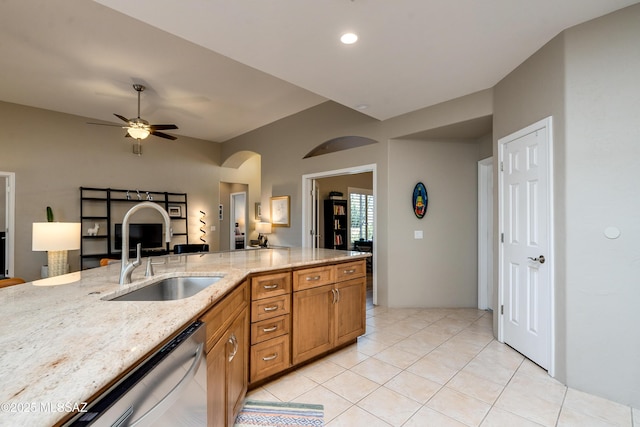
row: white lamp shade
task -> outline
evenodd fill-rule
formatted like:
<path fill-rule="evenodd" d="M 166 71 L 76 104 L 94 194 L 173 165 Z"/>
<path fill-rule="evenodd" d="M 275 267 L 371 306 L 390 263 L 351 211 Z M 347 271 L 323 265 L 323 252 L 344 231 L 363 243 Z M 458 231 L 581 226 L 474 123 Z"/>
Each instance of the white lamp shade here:
<path fill-rule="evenodd" d="M 271 223 L 263 222 L 259 222 L 257 223 L 256 224 L 256 231 L 260 234 L 271 234 L 272 230 L 272 225 Z"/>
<path fill-rule="evenodd" d="M 128 128 L 128 134 L 132 137 L 136 139 L 144 139 L 148 137 L 150 133 L 151 132 L 147 129 L 142 127 L 132 127 Z"/>
<path fill-rule="evenodd" d="M 41 222 L 39 223 L 33 223 L 32 248 L 33 251 L 48 251 L 71 250 L 75 250 L 80 248 L 81 227 L 81 223 L 49 222 Z"/>

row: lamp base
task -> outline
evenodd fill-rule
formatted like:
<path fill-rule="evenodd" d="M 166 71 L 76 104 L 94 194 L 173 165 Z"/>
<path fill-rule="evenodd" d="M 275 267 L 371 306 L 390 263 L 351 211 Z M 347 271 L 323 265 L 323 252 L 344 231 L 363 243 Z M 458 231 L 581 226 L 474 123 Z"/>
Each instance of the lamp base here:
<path fill-rule="evenodd" d="M 68 250 L 60 250 L 58 251 L 48 251 L 48 277 L 53 277 L 67 273 L 68 265 Z"/>

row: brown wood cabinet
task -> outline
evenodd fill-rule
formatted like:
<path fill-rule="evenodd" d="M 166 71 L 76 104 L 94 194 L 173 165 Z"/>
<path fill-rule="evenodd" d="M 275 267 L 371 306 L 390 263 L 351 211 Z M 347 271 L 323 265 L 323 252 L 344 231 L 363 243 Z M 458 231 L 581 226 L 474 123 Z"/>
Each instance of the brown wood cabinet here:
<path fill-rule="evenodd" d="M 251 340 L 249 380 L 252 383 L 283 371 L 290 367 L 291 363 L 290 359 L 291 297 L 291 270 L 287 271 L 258 275 L 251 277 Z"/>
<path fill-rule="evenodd" d="M 292 365 L 297 364 L 324 353 L 365 333 L 366 287 L 366 278 L 365 261 L 361 260 L 356 262 L 333 265 L 330 272 L 326 274 L 316 268 L 299 270 L 294 273 L 292 348 Z M 328 284 L 332 279 L 336 282 Z"/>
<path fill-rule="evenodd" d="M 248 310 L 249 290 L 246 281 L 202 316 L 207 332 L 206 352 L 207 370 L 207 401 L 208 425 L 215 427 L 233 426 L 235 419 L 241 408 L 243 400 L 247 390 L 248 378 L 249 314 Z"/>

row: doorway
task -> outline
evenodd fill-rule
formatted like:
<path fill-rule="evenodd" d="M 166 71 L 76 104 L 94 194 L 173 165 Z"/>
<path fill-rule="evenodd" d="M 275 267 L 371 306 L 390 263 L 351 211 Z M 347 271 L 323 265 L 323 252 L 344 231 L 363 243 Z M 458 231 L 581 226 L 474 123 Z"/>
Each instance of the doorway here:
<path fill-rule="evenodd" d="M 231 250 L 245 249 L 246 245 L 247 209 L 246 196 L 246 192 L 237 192 L 230 195 L 230 219 L 229 223 L 230 227 L 229 233 L 230 237 L 229 245 Z"/>
<path fill-rule="evenodd" d="M 321 217 L 319 214 L 322 209 L 320 197 L 323 190 L 318 188 L 318 184 L 323 179 L 339 177 L 346 177 L 353 175 L 367 173 L 371 174 L 372 193 L 374 201 L 373 208 L 372 240 L 374 243 L 372 246 L 372 258 L 371 272 L 372 270 L 371 298 L 372 304 L 377 304 L 377 258 L 376 254 L 377 250 L 376 246 L 377 218 L 376 212 L 377 202 L 377 184 L 376 165 L 372 164 L 348 168 L 303 175 L 302 180 L 302 194 L 305 195 L 302 199 L 302 243 L 303 247 L 313 248 L 321 246 L 322 236 L 320 236 L 320 228 Z M 349 250 L 353 249 L 352 244 L 349 244 Z M 347 193 L 347 189 L 343 192 Z"/>
<path fill-rule="evenodd" d="M 550 117 L 503 138 L 498 141 L 499 162 L 499 230 L 500 234 L 499 255 L 499 293 L 500 315 L 498 325 L 499 340 L 511 346 L 554 375 L 553 339 L 554 321 L 553 243 L 552 168 L 552 121 Z"/>
<path fill-rule="evenodd" d="M 493 283 L 494 273 L 493 265 L 494 261 L 493 252 L 493 238 L 494 240 L 493 228 L 493 158 L 489 157 L 478 162 L 478 309 L 483 310 L 493 310 Z"/>
<path fill-rule="evenodd" d="M 0 172 L 0 278 L 10 277 L 14 277 L 14 270 L 15 264 L 14 260 L 15 248 L 15 173 L 11 172 Z"/>

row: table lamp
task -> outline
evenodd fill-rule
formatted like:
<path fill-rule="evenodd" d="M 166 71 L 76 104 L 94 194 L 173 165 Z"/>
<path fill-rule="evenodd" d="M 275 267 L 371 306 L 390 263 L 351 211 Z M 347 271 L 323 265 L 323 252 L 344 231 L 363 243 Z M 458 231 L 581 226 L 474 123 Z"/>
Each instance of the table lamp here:
<path fill-rule="evenodd" d="M 271 234 L 272 232 L 272 227 L 271 223 L 263 222 L 259 222 L 257 223 L 256 224 L 256 230 L 259 234 L 258 237 L 259 243 L 260 241 L 260 246 L 265 247 L 267 247 L 268 241 L 266 234 Z"/>
<path fill-rule="evenodd" d="M 53 277 L 66 273 L 68 262 L 68 250 L 75 250 L 80 249 L 81 223 L 51 222 L 40 222 L 38 223 L 33 223 L 32 233 L 32 251 L 47 251 L 48 255 L 48 277 Z"/>

